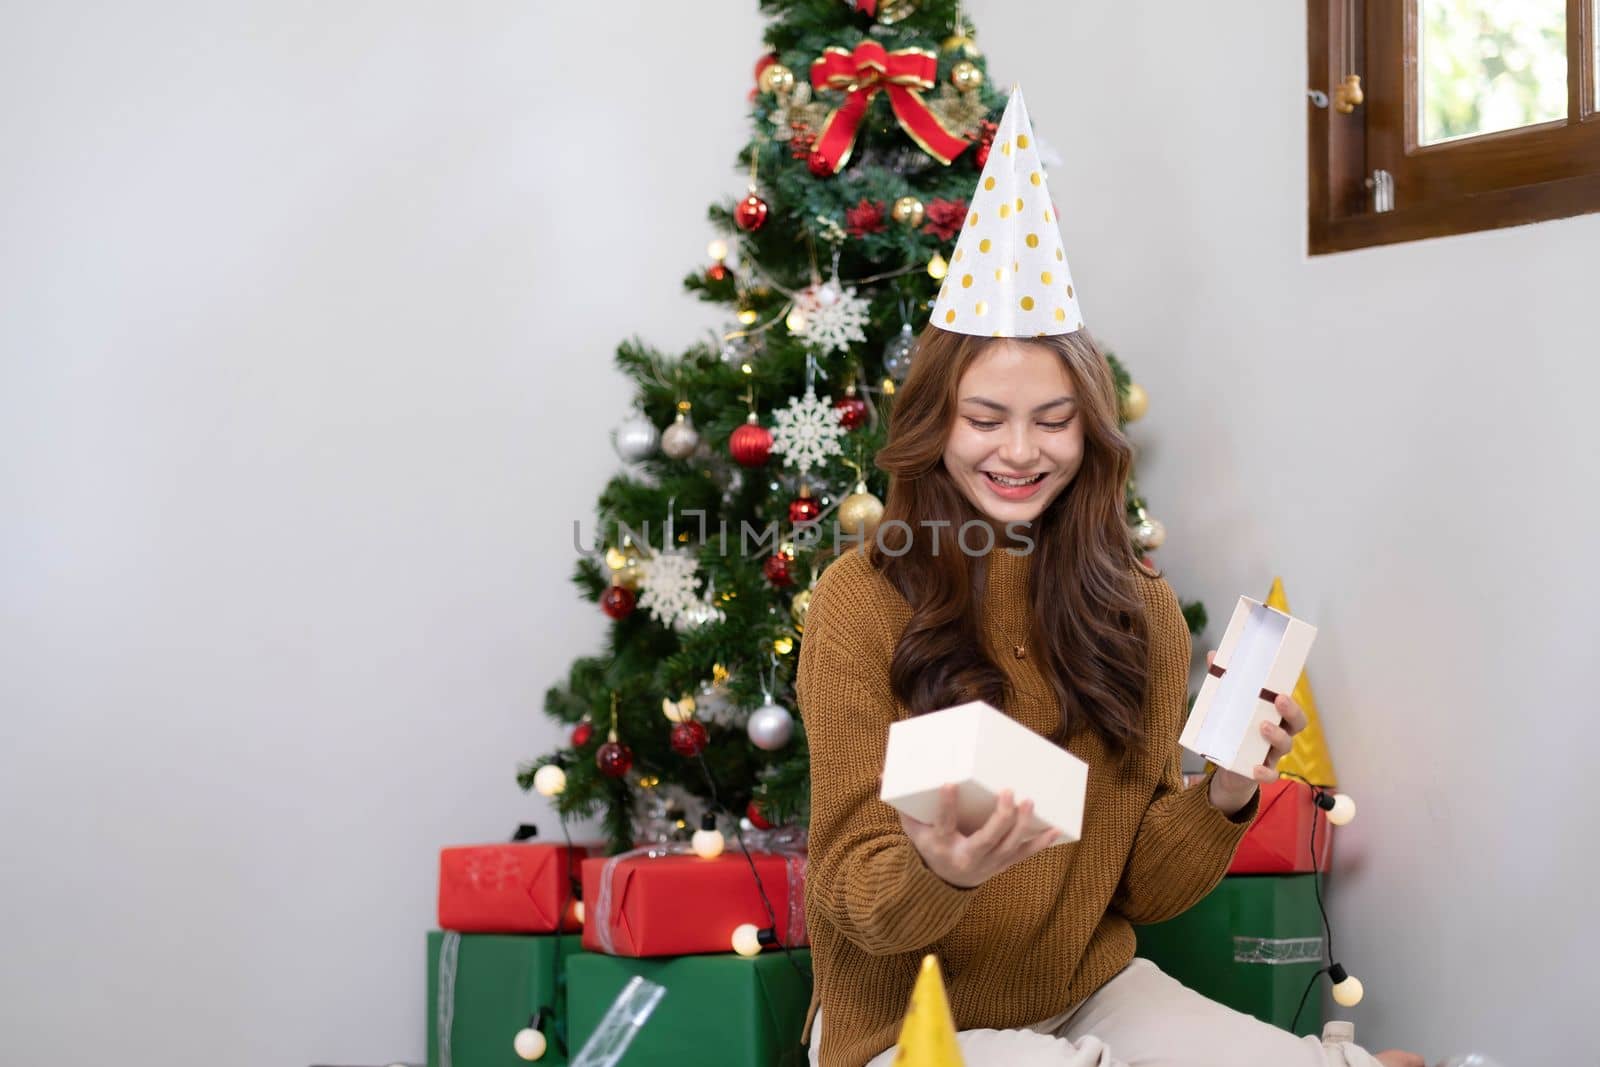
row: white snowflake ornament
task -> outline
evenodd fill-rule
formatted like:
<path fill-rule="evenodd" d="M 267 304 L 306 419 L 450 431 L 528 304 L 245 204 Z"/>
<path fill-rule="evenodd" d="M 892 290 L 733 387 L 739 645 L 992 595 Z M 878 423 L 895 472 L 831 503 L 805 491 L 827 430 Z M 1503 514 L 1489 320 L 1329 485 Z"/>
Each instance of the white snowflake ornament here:
<path fill-rule="evenodd" d="M 819 465 L 829 456 L 843 454 L 839 441 L 845 433 L 838 414 L 831 405 L 817 397 L 813 387 L 808 386 L 804 396 L 792 400 L 787 408 L 775 410 L 772 452 L 783 455 L 786 466 L 795 467 L 803 477 L 815 466 Z"/>
<path fill-rule="evenodd" d="M 862 327 L 869 321 L 870 302 L 857 296 L 855 288 L 843 289 L 836 280 L 815 284 L 799 292 L 795 299 L 796 308 L 802 312 L 804 319 L 803 337 L 824 354 L 847 350 L 850 343 L 862 343 L 867 340 Z"/>
<path fill-rule="evenodd" d="M 676 626 L 681 618 L 695 611 L 701 604 L 696 588 L 698 581 L 697 561 L 693 556 L 682 552 L 662 551 L 641 563 L 640 595 L 637 604 L 663 625 Z"/>

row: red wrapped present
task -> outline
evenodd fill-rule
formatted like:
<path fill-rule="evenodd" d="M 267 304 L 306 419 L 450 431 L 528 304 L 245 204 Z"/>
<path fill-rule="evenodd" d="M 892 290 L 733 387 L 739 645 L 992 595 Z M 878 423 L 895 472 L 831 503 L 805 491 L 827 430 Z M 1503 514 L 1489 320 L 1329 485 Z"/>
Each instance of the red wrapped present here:
<path fill-rule="evenodd" d="M 1313 790 L 1305 783 L 1290 779 L 1281 779 L 1261 786 L 1258 815 L 1243 838 L 1228 869 L 1228 874 L 1288 874 L 1327 870 L 1331 854 L 1332 826 L 1328 823 L 1326 813 L 1315 807 Z M 1316 824 L 1316 864 L 1312 863 L 1311 832 Z"/>
<path fill-rule="evenodd" d="M 576 911 L 577 895 L 572 880 L 577 864 L 590 854 L 600 854 L 600 846 L 567 847 L 563 845 L 516 842 L 445 848 L 441 850 L 437 921 L 442 929 L 466 933 L 555 933 L 564 906 L 566 910 L 565 921 L 559 924 L 564 931 L 576 931 L 580 925 Z"/>
<path fill-rule="evenodd" d="M 582 942 L 586 950 L 618 956 L 651 957 L 730 952 L 733 930 L 747 922 L 763 929 L 774 927 L 745 855 L 733 849 L 713 859 L 704 859 L 675 844 L 640 849 L 605 859 L 585 859 L 581 868 L 587 915 Z M 750 853 L 775 919 L 776 943 L 792 947 L 807 944 L 804 919 L 805 853 L 797 851 Z"/>

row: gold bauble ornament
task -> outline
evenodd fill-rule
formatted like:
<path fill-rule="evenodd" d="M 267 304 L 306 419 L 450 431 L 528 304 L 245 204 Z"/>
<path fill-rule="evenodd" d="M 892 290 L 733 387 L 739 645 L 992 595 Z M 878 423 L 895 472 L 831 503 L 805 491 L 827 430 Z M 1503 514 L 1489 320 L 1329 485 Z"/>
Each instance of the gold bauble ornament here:
<path fill-rule="evenodd" d="M 758 79 L 758 86 L 762 92 L 780 95 L 786 94 L 793 89 L 795 82 L 795 77 L 792 71 L 780 63 L 771 63 L 763 69 Z"/>
<path fill-rule="evenodd" d="M 950 83 L 957 89 L 964 92 L 975 90 L 981 87 L 984 81 L 983 71 L 973 63 L 967 60 L 962 60 L 953 66 L 949 76 Z"/>
<path fill-rule="evenodd" d="M 981 53 L 972 38 L 963 33 L 945 38 L 941 45 L 941 50 L 946 53 L 959 51 L 964 55 L 970 58 L 979 57 Z"/>
<path fill-rule="evenodd" d="M 878 6 L 876 18 L 880 24 L 889 25 L 897 23 L 915 13 L 919 5 L 920 0 L 881 0 Z"/>
<path fill-rule="evenodd" d="M 791 615 L 798 629 L 803 631 L 806 617 L 809 610 L 812 594 L 810 588 L 799 592 L 793 597 L 790 607 Z"/>
<path fill-rule="evenodd" d="M 642 578 L 638 553 L 630 545 L 627 549 L 611 546 L 605 551 L 605 563 L 611 577 L 611 584 L 621 586 L 633 591 L 637 590 Z"/>
<path fill-rule="evenodd" d="M 1136 421 L 1146 414 L 1149 401 L 1148 395 L 1142 386 L 1137 383 L 1130 383 L 1126 395 L 1121 402 L 1121 413 L 1124 420 L 1128 422 Z"/>
<path fill-rule="evenodd" d="M 892 210 L 892 216 L 895 221 L 910 228 L 915 229 L 921 226 L 925 217 L 925 206 L 916 196 L 903 196 L 895 201 Z"/>
<path fill-rule="evenodd" d="M 884 503 L 868 491 L 864 482 L 858 481 L 851 495 L 840 502 L 837 514 L 840 529 L 853 536 L 860 534 L 870 535 L 884 514 Z"/>

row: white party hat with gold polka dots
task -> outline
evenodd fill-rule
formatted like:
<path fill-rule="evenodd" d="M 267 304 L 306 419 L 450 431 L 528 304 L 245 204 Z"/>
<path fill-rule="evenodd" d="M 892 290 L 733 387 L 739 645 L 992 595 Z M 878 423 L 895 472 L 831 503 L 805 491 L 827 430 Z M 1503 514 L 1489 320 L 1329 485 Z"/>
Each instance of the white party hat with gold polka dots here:
<path fill-rule="evenodd" d="M 943 331 L 990 337 L 1027 337 L 1071 333 L 1084 327 L 1044 170 L 1020 88 L 1014 88 L 997 130 L 930 320 Z"/>

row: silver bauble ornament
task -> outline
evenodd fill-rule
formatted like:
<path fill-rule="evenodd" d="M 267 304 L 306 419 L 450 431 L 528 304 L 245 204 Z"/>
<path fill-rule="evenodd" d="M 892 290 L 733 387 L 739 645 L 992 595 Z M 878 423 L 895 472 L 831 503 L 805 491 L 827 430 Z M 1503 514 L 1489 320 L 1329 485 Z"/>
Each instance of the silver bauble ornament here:
<path fill-rule="evenodd" d="M 907 323 L 902 326 L 900 333 L 890 340 L 884 349 L 883 362 L 886 373 L 897 383 L 905 380 L 910 370 L 912 356 L 915 346 L 915 337 L 911 324 Z"/>
<path fill-rule="evenodd" d="M 746 336 L 737 334 L 725 337 L 719 351 L 720 358 L 725 365 L 737 370 L 751 361 L 754 355 L 754 346 Z"/>
<path fill-rule="evenodd" d="M 793 734 L 794 722 L 792 714 L 785 708 L 775 703 L 767 703 L 751 713 L 747 723 L 747 734 L 755 746 L 766 751 L 776 751 L 788 744 Z"/>
<path fill-rule="evenodd" d="M 660 434 L 656 427 L 640 413 L 630 417 L 617 427 L 614 434 L 614 446 L 619 456 L 626 462 L 640 462 L 654 453 L 660 441 Z"/>
<path fill-rule="evenodd" d="M 1166 532 L 1163 524 L 1157 520 L 1145 518 L 1136 525 L 1134 533 L 1136 542 L 1143 548 L 1147 550 L 1159 549 L 1165 542 Z"/>
<path fill-rule="evenodd" d="M 681 460 L 691 456 L 700 443 L 700 436 L 686 412 L 680 412 L 673 424 L 668 427 L 661 437 L 661 450 L 671 458 Z"/>

